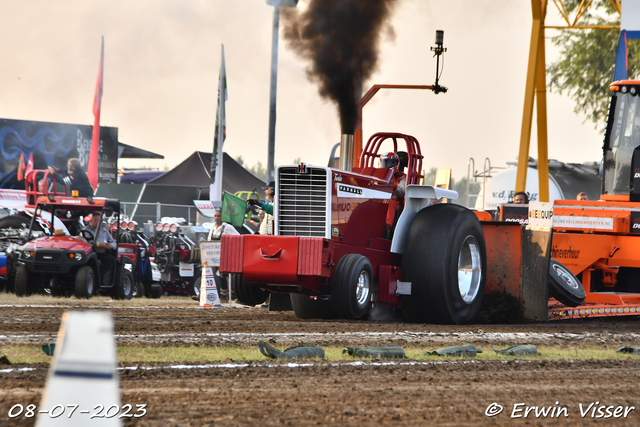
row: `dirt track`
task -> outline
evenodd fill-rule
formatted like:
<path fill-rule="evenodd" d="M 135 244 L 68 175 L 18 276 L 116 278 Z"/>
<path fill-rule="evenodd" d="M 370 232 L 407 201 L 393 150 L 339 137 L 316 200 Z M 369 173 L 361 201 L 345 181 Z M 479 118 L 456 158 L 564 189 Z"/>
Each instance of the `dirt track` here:
<path fill-rule="evenodd" d="M 121 367 L 122 403 L 147 404 L 145 417 L 127 420 L 125 425 L 157 426 L 176 425 L 429 425 L 436 422 L 441 425 L 573 425 L 595 424 L 591 410 L 582 418 L 579 404 L 585 412 L 590 403 L 600 401 L 598 405 L 627 407 L 627 417 L 600 419 L 599 425 L 640 425 L 640 392 L 637 387 L 640 361 L 635 358 L 599 361 L 549 361 L 542 357 L 531 360 L 485 361 L 469 359 L 449 359 L 440 361 L 358 361 L 285 363 L 265 360 L 219 363 L 203 361 L 201 365 L 180 366 L 180 360 L 159 364 L 135 364 Z M 487 349 L 525 343 L 560 346 L 581 349 L 594 348 L 615 349 L 622 345 L 639 345 L 638 318 L 602 319 L 523 325 L 474 325 L 462 327 L 408 324 L 397 322 L 300 321 L 290 312 L 275 313 L 259 308 L 200 309 L 188 299 L 141 300 L 119 303 L 95 298 L 91 301 L 27 299 L 0 304 L 0 354 L 2 345 L 27 343 L 40 344 L 55 339 L 62 313 L 68 309 L 108 309 L 115 318 L 117 342 L 161 346 L 190 344 L 205 345 L 253 346 L 260 339 L 269 339 L 281 347 L 301 342 L 323 346 L 351 346 L 408 345 L 431 349 L 457 344 L 474 344 Z M 0 425 L 33 425 L 34 418 L 8 418 L 8 411 L 14 404 L 39 404 L 48 366 L 0 365 Z M 549 415 L 536 418 L 534 409 L 526 419 L 510 417 L 524 414 L 525 406 L 552 407 Z M 503 406 L 504 410 L 493 418 L 484 413 L 493 401 Z M 559 410 L 566 406 L 567 417 Z"/>

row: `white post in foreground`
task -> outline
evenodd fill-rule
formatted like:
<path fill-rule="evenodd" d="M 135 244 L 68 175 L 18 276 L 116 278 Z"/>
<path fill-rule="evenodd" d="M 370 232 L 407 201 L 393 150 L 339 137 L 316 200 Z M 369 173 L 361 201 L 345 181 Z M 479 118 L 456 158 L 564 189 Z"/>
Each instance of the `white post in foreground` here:
<path fill-rule="evenodd" d="M 118 427 L 122 426 L 121 414 L 127 411 L 121 404 L 116 348 L 114 333 L 114 323 L 110 313 L 98 311 L 74 311 L 64 313 L 56 345 L 53 362 L 50 368 L 41 404 L 38 408 L 36 427 L 62 426 L 66 427 L 99 426 L 109 426 Z M 128 413 L 133 417 L 140 417 L 146 414 L 146 405 L 134 405 Z"/>

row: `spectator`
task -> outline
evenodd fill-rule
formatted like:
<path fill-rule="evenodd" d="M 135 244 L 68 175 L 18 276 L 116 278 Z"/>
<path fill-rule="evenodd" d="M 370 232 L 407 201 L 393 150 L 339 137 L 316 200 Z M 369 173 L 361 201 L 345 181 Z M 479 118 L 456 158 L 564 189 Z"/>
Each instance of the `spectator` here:
<path fill-rule="evenodd" d="M 70 187 L 71 191 L 78 190 L 78 197 L 84 197 L 93 196 L 93 189 L 84 170 L 82 168 L 79 159 L 75 158 L 69 158 L 67 165 L 67 173 L 61 173 L 58 169 L 51 166 L 47 167 L 50 173 L 55 174 L 57 180 L 64 182 L 64 184 Z"/>
<path fill-rule="evenodd" d="M 216 208 L 214 215 L 214 223 L 209 232 L 208 240 L 220 240 L 223 234 L 233 235 L 237 235 L 240 233 L 232 225 L 225 223 L 221 222 L 221 210 Z"/>
<path fill-rule="evenodd" d="M 585 192 L 581 192 L 577 194 L 576 200 L 580 201 L 581 200 L 589 200 L 587 194 Z"/>
<path fill-rule="evenodd" d="M 92 234 L 94 249 L 98 258 L 101 262 L 100 270 L 103 278 L 103 283 L 110 283 L 116 262 L 115 258 L 111 253 L 111 251 L 117 249 L 117 243 L 103 225 L 103 227 L 96 233 L 101 216 L 101 212 L 93 212 L 91 218 L 91 223 L 82 229 Z"/>
<path fill-rule="evenodd" d="M 524 192 L 516 192 L 514 196 L 513 203 L 516 204 L 528 204 L 529 200 L 528 195 Z"/>
<path fill-rule="evenodd" d="M 259 234 L 264 235 L 269 235 L 273 234 L 273 206 L 275 194 L 275 181 L 270 181 L 267 186 L 262 188 L 265 190 L 266 202 L 259 202 L 253 199 L 248 199 L 248 204 L 252 206 L 259 206 L 265 214 L 264 219 L 262 219 L 260 225 Z"/>

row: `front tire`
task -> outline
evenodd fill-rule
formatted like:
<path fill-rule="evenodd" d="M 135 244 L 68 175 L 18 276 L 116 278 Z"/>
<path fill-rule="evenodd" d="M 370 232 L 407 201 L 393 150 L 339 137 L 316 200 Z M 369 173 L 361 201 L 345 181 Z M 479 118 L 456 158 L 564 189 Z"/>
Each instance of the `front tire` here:
<path fill-rule="evenodd" d="M 131 299 L 133 291 L 133 287 L 135 286 L 133 276 L 131 272 L 123 268 L 122 274 L 120 278 L 120 283 L 117 284 L 114 290 L 114 298 L 120 300 L 127 300 Z"/>
<path fill-rule="evenodd" d="M 89 266 L 86 265 L 79 268 L 76 274 L 75 283 L 74 289 L 76 298 L 83 299 L 90 299 L 94 295 L 95 291 L 95 275 L 93 269 Z"/>
<path fill-rule="evenodd" d="M 404 314 L 408 321 L 421 323 L 468 324 L 475 320 L 482 304 L 486 278 L 486 254 L 485 243 L 481 225 L 475 214 L 466 208 L 451 204 L 430 206 L 417 213 L 410 227 L 403 255 L 403 281 L 412 282 L 411 295 L 404 297 Z"/>
<path fill-rule="evenodd" d="M 26 266 L 22 264 L 17 266 L 16 270 L 14 286 L 15 292 L 17 297 L 22 297 L 31 295 L 32 291 L 29 281 L 29 274 L 28 270 Z"/>
<path fill-rule="evenodd" d="M 360 319 L 366 314 L 370 307 L 373 281 L 372 268 L 370 261 L 364 256 L 359 254 L 348 254 L 341 258 L 335 270 L 332 291 L 333 306 L 338 316 L 348 319 Z"/>
<path fill-rule="evenodd" d="M 236 277 L 235 287 L 236 299 L 241 303 L 252 306 L 258 305 L 264 303 L 267 299 L 269 295 L 269 291 L 261 289 L 259 285 L 246 282 L 241 274 L 237 274 Z"/>
<path fill-rule="evenodd" d="M 584 303 L 586 297 L 586 293 L 581 283 L 576 276 L 558 261 L 551 259 L 550 261 L 548 278 L 549 286 L 549 294 L 564 305 L 571 307 L 576 307 Z"/>

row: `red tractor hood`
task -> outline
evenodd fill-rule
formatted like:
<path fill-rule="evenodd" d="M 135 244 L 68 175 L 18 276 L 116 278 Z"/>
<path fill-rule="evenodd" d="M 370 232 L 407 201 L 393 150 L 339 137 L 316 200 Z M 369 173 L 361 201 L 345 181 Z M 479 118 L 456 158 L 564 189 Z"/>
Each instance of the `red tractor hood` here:
<path fill-rule="evenodd" d="M 80 239 L 67 236 L 50 236 L 37 239 L 35 241 L 29 242 L 25 245 L 25 249 L 60 249 L 70 251 L 81 251 L 88 253 L 91 249 L 92 245 L 86 243 Z"/>

